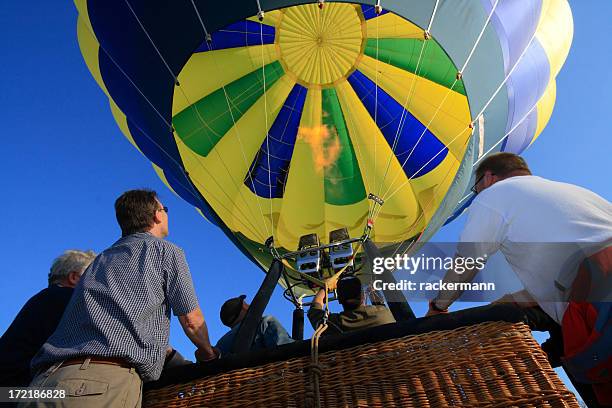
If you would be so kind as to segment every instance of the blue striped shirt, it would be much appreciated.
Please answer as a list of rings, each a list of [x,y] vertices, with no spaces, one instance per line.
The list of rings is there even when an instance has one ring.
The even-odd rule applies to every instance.
[[[199,306],[184,252],[176,245],[147,233],[137,233],[122,238],[100,254],[96,258],[82,276],[56,330],[32,360],[32,366],[35,370],[62,360],[83,356],[115,357],[124,359],[135,366],[144,382],[159,379],[162,370],[169,335],[170,319],[170,309],[177,316],[187,314]]]

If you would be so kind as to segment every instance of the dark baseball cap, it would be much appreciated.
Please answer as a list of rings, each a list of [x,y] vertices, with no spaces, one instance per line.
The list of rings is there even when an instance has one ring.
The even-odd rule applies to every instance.
[[[243,302],[247,295],[241,295],[238,297],[232,298],[226,301],[222,306],[220,312],[220,319],[225,326],[231,327],[238,317],[242,309]]]

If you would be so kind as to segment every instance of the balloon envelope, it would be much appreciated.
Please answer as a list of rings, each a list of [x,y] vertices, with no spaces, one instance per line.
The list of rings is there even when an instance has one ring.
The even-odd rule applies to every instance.
[[[262,1],[263,19],[255,1],[197,2],[77,0],[79,45],[89,69],[109,99],[114,118],[128,139],[151,160],[158,174],[172,190],[199,209],[206,218],[218,225],[247,256],[266,269],[272,259],[264,244],[270,236],[280,250],[296,250],[300,236],[316,232],[325,243],[331,231],[346,227],[353,238],[362,234],[368,218],[376,218],[372,238],[377,244],[397,244],[418,236],[429,237],[452,213],[469,186],[473,163],[490,151],[522,152],[540,134],[551,115],[555,97],[555,78],[568,52],[572,36],[572,17],[566,0],[436,2],[431,0],[381,2],[384,9],[378,14],[372,4],[333,2],[300,4],[296,1]],[[370,192],[386,201],[373,215]]]

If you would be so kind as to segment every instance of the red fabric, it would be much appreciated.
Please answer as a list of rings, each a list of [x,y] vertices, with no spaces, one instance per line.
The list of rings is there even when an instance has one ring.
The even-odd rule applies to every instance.
[[[589,303],[583,302],[570,302],[563,317],[562,324],[562,328],[564,343],[564,357],[570,357],[586,349],[601,335],[593,329],[597,318],[597,312],[593,306]]]
[[[608,276],[612,271],[612,247],[608,247],[602,250],[595,254],[589,257],[589,260],[595,262],[604,273]]]
[[[592,255],[579,266],[578,272],[571,289],[569,297],[570,301],[583,301],[587,299],[592,288],[592,273],[600,273],[605,279],[609,278],[612,273],[612,246],[604,249]],[[591,270],[591,264],[594,268],[598,269],[597,272]]]
[[[568,307],[563,317],[562,326],[564,345],[564,357],[567,358],[572,356],[589,348],[592,343],[601,335],[594,330],[594,324],[597,317],[597,313],[593,305],[585,302],[571,302]],[[600,404],[608,406],[612,406],[612,380],[604,383],[597,383],[591,384]],[[589,371],[595,381],[598,374],[602,369],[612,373],[612,357],[592,367]]]
[[[562,329],[564,344],[564,358],[569,358],[588,349],[602,334],[594,329],[597,316],[597,311],[592,304],[580,300],[586,299],[591,289],[591,277],[593,272],[589,266],[590,261],[605,277],[609,277],[612,270],[612,247],[608,247],[591,256],[580,265],[577,277],[572,288],[569,305],[562,319]],[[600,404],[612,406],[612,381],[592,384],[594,391]],[[589,377],[597,381],[598,375],[604,369],[612,373],[612,358],[607,359],[589,370]]]

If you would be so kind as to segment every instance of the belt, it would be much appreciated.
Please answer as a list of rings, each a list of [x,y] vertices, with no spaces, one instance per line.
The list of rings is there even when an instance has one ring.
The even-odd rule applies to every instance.
[[[99,364],[118,366],[124,368],[133,368],[133,365],[128,363],[126,360],[120,358],[112,357],[88,356],[90,357],[82,357],[70,359],[63,362],[61,366],[66,366],[82,364],[88,359],[90,363]]]

